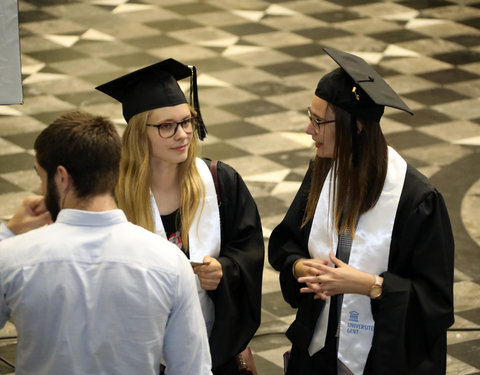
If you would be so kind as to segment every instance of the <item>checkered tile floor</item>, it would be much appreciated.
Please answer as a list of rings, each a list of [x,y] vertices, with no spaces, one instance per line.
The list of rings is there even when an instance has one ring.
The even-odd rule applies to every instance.
[[[119,105],[92,88],[96,85],[140,67],[170,57],[198,66],[200,99],[209,134],[203,146],[203,155],[226,161],[242,173],[259,206],[266,238],[285,213],[314,152],[310,138],[303,132],[306,125],[305,107],[309,105],[316,84],[321,75],[337,66],[322,52],[321,47],[330,47],[356,53],[374,65],[415,111],[414,117],[388,109],[381,123],[389,141],[411,163],[428,176],[444,195],[449,209],[456,239],[455,325],[448,335],[448,374],[480,374],[480,331],[459,329],[480,329],[480,167],[480,0],[417,0],[395,1],[351,0],[314,1],[233,0],[19,0],[23,82],[25,102],[22,106],[0,106],[0,217],[7,218],[25,195],[36,190],[39,182],[33,170],[32,144],[38,132],[60,113],[77,108],[113,118],[121,131],[124,125]],[[282,354],[290,345],[282,334],[294,317],[294,311],[283,302],[276,274],[267,263],[264,270],[262,325],[251,344],[260,375],[282,374]],[[1,341],[0,356],[14,362],[15,342],[11,339]],[[7,337],[15,335],[14,327],[9,326],[0,333]],[[1,374],[11,372],[8,366],[0,363]]]

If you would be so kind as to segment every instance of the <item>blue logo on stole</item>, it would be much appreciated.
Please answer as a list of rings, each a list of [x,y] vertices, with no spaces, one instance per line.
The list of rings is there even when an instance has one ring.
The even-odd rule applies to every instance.
[[[347,333],[350,334],[357,335],[359,334],[359,330],[369,331],[373,331],[374,329],[374,325],[370,325],[359,323],[359,316],[360,316],[359,312],[353,310],[349,312],[349,319],[347,327]]]
[[[359,313],[356,311],[350,311],[349,314],[350,316],[349,321],[352,322],[358,322]]]

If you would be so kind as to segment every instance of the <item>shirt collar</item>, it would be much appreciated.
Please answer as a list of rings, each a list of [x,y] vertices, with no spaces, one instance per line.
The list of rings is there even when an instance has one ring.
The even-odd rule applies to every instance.
[[[62,209],[59,213],[57,217],[56,223],[61,223],[70,225],[85,226],[106,226],[124,223],[128,221],[123,211],[119,209],[97,212],[73,209]]]

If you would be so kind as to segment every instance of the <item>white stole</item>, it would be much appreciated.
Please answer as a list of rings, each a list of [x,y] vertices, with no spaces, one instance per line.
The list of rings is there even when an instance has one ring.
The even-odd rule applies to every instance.
[[[197,209],[193,222],[189,231],[189,248],[190,260],[196,262],[201,262],[205,256],[218,257],[220,250],[221,240],[220,217],[216,191],[212,175],[208,166],[202,159],[197,158],[196,163],[197,169],[204,184],[205,188],[205,197]],[[210,334],[214,319],[214,304],[208,296],[206,291],[201,287],[198,277],[196,277],[197,287],[199,297],[208,333]],[[155,225],[155,229],[156,233],[164,238],[167,238],[166,234],[156,202],[151,193],[151,202]]]
[[[400,197],[404,183],[407,165],[404,159],[392,148],[388,146],[388,167],[385,182],[379,199],[372,209],[361,215],[355,232],[349,260],[349,265],[362,271],[377,275],[381,274],[387,270],[393,227]],[[374,322],[371,310],[371,302],[368,296],[353,294],[344,294],[340,323],[338,358],[355,374],[362,374],[364,369],[373,338]],[[317,259],[327,259],[330,251],[335,253],[338,241],[338,234],[333,222],[334,212],[334,207],[331,201],[332,177],[330,171],[327,177],[318,202],[312,223],[308,246],[311,257]],[[314,354],[324,346],[325,342],[330,304],[330,298],[327,298],[324,309],[318,319],[309,348],[310,355]]]

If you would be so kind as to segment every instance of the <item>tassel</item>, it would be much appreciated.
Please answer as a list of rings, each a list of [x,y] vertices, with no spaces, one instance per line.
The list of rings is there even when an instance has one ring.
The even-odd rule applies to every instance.
[[[199,139],[203,141],[207,134],[206,126],[205,125],[201,114],[198,96],[197,79],[197,72],[195,66],[188,65],[192,72],[190,79],[190,105],[194,108],[197,113],[198,135]]]

